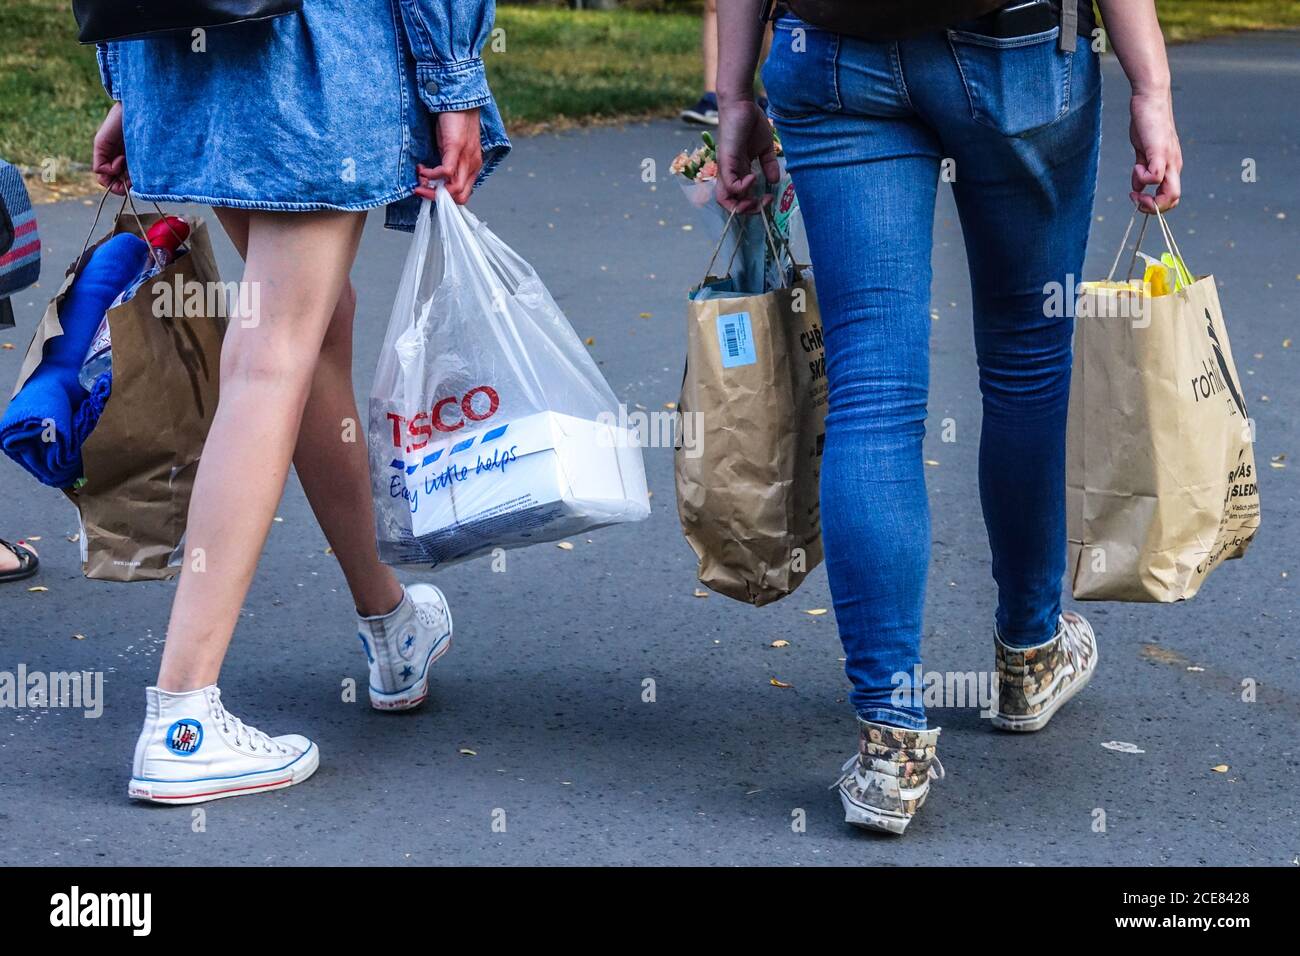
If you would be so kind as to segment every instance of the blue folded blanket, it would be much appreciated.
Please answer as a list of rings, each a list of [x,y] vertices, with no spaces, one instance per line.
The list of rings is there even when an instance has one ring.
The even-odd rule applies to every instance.
[[[73,431],[76,444],[79,449],[98,423],[112,389],[113,369],[109,368],[96,379],[86,399],[78,409],[75,415]]]
[[[112,387],[102,375],[93,387],[99,403],[79,419],[81,408],[92,397],[78,382],[78,374],[98,325],[115,299],[130,285],[148,261],[148,245],[138,236],[123,232],[97,247],[66,294],[58,315],[64,333],[45,342],[43,359],[0,418],[0,449],[45,485],[66,489],[82,476],[81,444],[97,420]]]

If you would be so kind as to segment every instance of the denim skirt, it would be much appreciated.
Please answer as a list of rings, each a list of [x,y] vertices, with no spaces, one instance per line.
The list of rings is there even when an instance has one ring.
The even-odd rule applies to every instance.
[[[105,69],[123,106],[126,152],[134,193],[144,199],[276,211],[359,210],[388,205],[387,225],[410,230],[418,210],[416,162],[437,165],[435,118],[418,96],[415,64],[407,44],[397,0],[309,0],[298,14],[210,29],[199,35],[179,34],[113,43]],[[484,108],[484,176],[509,148],[494,103]]]

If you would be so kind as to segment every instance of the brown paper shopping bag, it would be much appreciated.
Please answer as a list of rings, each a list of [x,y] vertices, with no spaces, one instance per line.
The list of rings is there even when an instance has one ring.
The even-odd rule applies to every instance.
[[[1186,270],[1164,216],[1157,216],[1168,250],[1182,278],[1176,291],[1154,296],[1144,283],[1085,283],[1078,300],[1073,372],[1068,418],[1067,503],[1070,571],[1074,596],[1080,600],[1177,601],[1192,597],[1218,562],[1243,556],[1261,521],[1252,432],[1212,275],[1194,279]]]
[[[692,294],[688,307],[687,361],[679,405],[685,432],[693,427],[694,443],[679,442],[674,455],[679,518],[686,538],[699,559],[698,580],[716,592],[761,607],[792,592],[822,559],[819,486],[827,392],[821,325],[814,284],[796,271],[787,287],[757,295],[730,295],[728,279],[706,279]]]
[[[180,571],[186,518],[198,462],[217,403],[220,351],[226,325],[227,306],[205,221],[190,218],[191,232],[185,243],[188,250],[140,288],[132,299],[108,311],[113,363],[113,387],[99,421],[82,446],[84,482],[64,491],[80,513],[82,568],[87,578],[117,581],[168,579]],[[15,391],[22,386],[40,362],[45,342],[62,333],[58,311],[86,253],[82,253],[49,305],[29,347]],[[122,231],[145,232],[161,215],[119,212],[114,228],[95,245]]]

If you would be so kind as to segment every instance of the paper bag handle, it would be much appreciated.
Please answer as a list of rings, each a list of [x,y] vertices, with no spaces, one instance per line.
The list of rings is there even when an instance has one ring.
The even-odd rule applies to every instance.
[[[1182,256],[1171,229],[1158,208],[1155,212],[1167,250],[1174,258],[1179,279],[1190,285],[1193,280]],[[1107,277],[1107,282],[1112,281],[1138,215],[1141,210],[1140,206],[1135,205],[1133,214],[1126,229]],[[1138,255],[1150,218],[1150,213],[1145,216],[1135,244],[1128,268],[1126,279],[1131,279]]]
[[[767,206],[760,210],[768,246],[773,255],[773,261],[781,272],[782,286],[787,287],[799,278],[799,271],[787,242],[781,243],[791,264],[791,272],[787,273],[783,265],[770,212]],[[722,246],[737,214],[734,207],[727,219],[699,286],[703,286],[710,275]],[[729,274],[739,251],[742,237],[737,232],[736,241],[725,271]]]
[[[77,260],[77,266],[81,264],[100,218],[107,198],[111,191],[111,184],[104,191],[98,204],[94,218],[83,243],[83,248]],[[120,217],[129,203],[137,229],[147,245],[151,245],[149,238],[142,225],[139,213],[135,206],[130,190],[124,192],[122,202],[116,215]],[[167,217],[157,202],[152,202],[159,215],[161,220],[178,240],[178,245],[184,240],[168,222]]]

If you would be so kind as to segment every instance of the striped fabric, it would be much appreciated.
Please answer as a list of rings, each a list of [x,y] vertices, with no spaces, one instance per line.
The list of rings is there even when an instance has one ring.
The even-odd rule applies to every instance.
[[[0,160],[0,200],[7,210],[14,227],[14,238],[11,246],[0,254],[0,299],[11,295],[38,281],[40,267],[40,245],[35,214],[19,170],[10,164]]]

